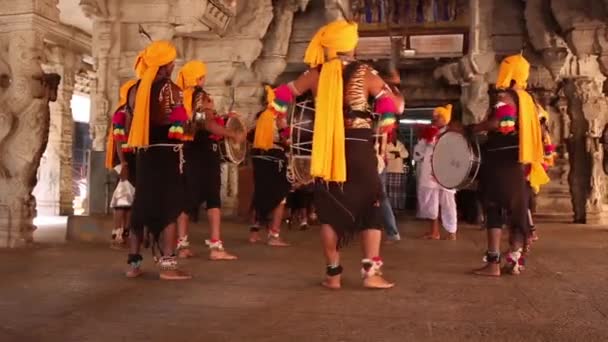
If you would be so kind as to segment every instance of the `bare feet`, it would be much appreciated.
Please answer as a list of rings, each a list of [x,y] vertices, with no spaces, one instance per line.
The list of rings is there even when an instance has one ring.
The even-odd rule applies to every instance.
[[[324,287],[329,289],[336,290],[341,288],[341,275],[337,275],[335,276],[326,276],[326,279],[320,284]]]
[[[143,271],[139,267],[137,268],[128,268],[130,269],[126,271],[125,275],[129,278],[134,278],[138,277],[143,274]]]
[[[448,234],[445,239],[446,240],[451,241],[455,241],[457,240],[457,236],[456,233],[448,233]]]
[[[192,257],[196,256],[194,254],[190,249],[191,248],[183,248],[179,250],[178,249],[177,255],[178,257],[183,259]]]
[[[160,273],[160,279],[163,280],[187,280],[192,279],[192,276],[188,273],[184,271],[177,269],[168,269],[166,270],[161,270]]]
[[[290,244],[286,242],[279,237],[269,237],[267,243],[269,246],[276,247],[286,247],[290,246]]]
[[[422,239],[429,240],[440,240],[440,236],[439,233],[436,234],[428,233],[424,235],[423,234]]]
[[[392,288],[396,285],[395,284],[389,282],[379,275],[372,275],[364,278],[363,282],[363,286],[366,288],[373,289],[387,289]]]
[[[479,269],[474,270],[473,272],[475,275],[484,276],[497,277],[501,276],[500,264],[496,263],[487,263],[485,266]]]
[[[259,232],[257,231],[252,231],[251,233],[250,231],[249,242],[253,244],[254,244],[262,240],[262,239]]]
[[[209,255],[209,259],[213,261],[225,261],[238,260],[237,256],[233,255],[229,253],[224,250],[211,250]]]

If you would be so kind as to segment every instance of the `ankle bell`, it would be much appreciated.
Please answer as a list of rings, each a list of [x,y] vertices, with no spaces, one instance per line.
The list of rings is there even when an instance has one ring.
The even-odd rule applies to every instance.
[[[218,251],[222,251],[224,250],[223,243],[221,240],[216,240],[210,239],[212,240],[205,240],[205,244],[207,245],[209,249],[213,251],[213,250]]]
[[[327,276],[336,276],[341,274],[343,270],[342,266],[338,264],[339,265],[328,265],[326,269],[326,272]]]

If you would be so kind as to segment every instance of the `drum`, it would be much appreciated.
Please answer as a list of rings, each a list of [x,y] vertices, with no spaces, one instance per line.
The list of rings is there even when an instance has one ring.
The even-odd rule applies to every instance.
[[[233,163],[237,165],[244,161],[246,154],[247,150],[246,146],[247,142],[237,143],[231,139],[223,138],[219,143],[220,154],[222,162],[228,162]],[[245,132],[246,129],[242,121],[237,117],[229,117],[226,121],[225,127],[229,130],[241,131]]]
[[[449,131],[439,135],[433,151],[433,155],[431,160],[432,172],[437,182],[442,186],[449,189],[462,189],[467,187],[474,182],[479,170],[481,160],[479,143],[475,142],[471,142],[462,134],[457,132]]]
[[[292,106],[287,118],[290,129],[291,144],[289,150],[288,161],[289,179],[291,183],[299,186],[309,184],[314,180],[310,173],[314,119],[315,112],[312,100],[307,100],[299,102]]]

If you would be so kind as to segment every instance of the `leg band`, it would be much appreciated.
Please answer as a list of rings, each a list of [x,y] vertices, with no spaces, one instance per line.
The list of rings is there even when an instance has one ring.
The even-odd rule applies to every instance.
[[[341,274],[343,270],[342,266],[340,265],[328,265],[326,269],[326,274],[329,276],[336,276]]]
[[[143,257],[139,254],[129,254],[128,257],[127,264],[134,268],[138,268],[140,267],[143,260]]]
[[[489,263],[499,264],[501,261],[501,256],[500,252],[487,251],[486,254],[483,259],[484,262]]]

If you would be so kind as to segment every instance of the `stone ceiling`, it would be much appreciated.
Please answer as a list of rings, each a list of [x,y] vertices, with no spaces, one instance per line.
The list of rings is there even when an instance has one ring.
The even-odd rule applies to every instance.
[[[92,28],[93,24],[92,20],[86,17],[79,5],[80,0],[59,0],[58,7],[60,11],[60,21],[64,24],[75,27],[89,34],[93,33],[92,32]]]

